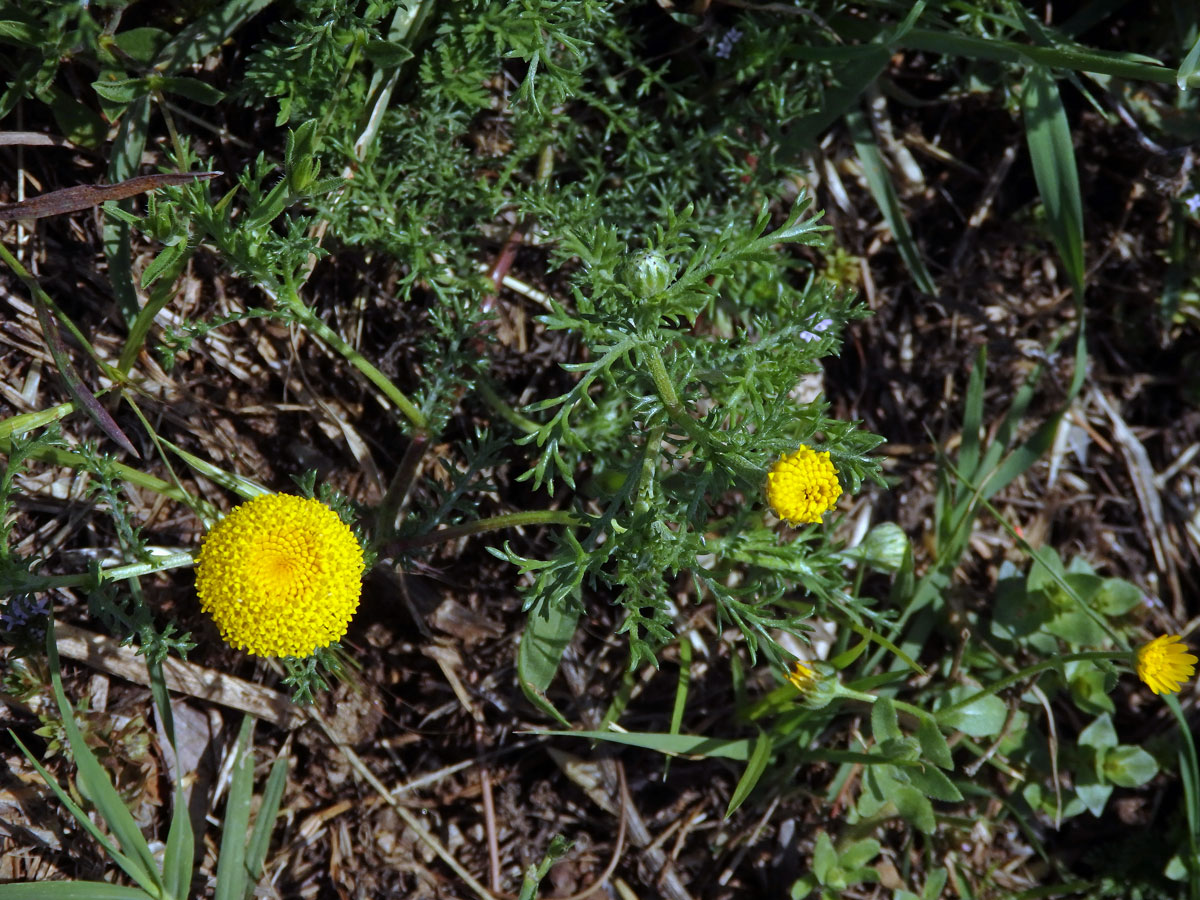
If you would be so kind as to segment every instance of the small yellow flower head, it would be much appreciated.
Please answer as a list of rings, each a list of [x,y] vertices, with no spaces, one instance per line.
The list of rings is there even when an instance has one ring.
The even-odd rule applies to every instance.
[[[235,508],[206,534],[196,564],[196,588],[202,610],[213,618],[225,642],[252,655],[305,657],[343,637],[358,606],[364,562],[362,548],[350,528],[332,510],[317,500],[288,495],[261,495]]]
[[[1172,694],[1179,691],[1183,683],[1192,678],[1198,658],[1191,654],[1179,635],[1165,635],[1157,638],[1139,648],[1136,652],[1136,674],[1156,694]]]
[[[806,708],[816,710],[826,707],[838,694],[840,686],[836,671],[828,662],[795,660],[787,678],[800,694],[799,701]]]
[[[828,452],[817,452],[802,444],[792,455],[783,455],[771,468],[767,477],[767,501],[778,517],[793,525],[819,522],[823,514],[833,508],[842,491]]]
[[[788,674],[787,679],[796,689],[802,693],[816,681],[818,677],[812,668],[802,660],[795,660],[792,671]]]

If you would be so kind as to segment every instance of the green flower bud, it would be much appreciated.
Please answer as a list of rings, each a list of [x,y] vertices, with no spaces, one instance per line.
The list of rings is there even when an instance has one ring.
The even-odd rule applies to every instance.
[[[909,539],[902,529],[894,522],[884,522],[871,529],[860,546],[863,562],[878,570],[886,572],[896,572],[902,567],[909,545]]]
[[[800,692],[799,702],[807,709],[816,710],[822,709],[829,705],[838,694],[841,687],[836,670],[831,664],[821,661],[807,661],[797,660],[787,677],[789,682]]]
[[[618,271],[621,282],[640,298],[644,300],[653,298],[667,289],[674,278],[674,266],[658,251],[641,251],[630,256],[623,262]]]
[[[170,239],[178,237],[180,231],[180,222],[178,214],[174,206],[168,203],[158,203],[153,209],[143,220],[143,230],[157,241],[164,243],[175,243]]]

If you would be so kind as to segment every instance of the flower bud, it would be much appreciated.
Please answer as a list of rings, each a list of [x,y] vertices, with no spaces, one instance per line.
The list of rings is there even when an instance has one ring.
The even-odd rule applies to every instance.
[[[653,298],[667,289],[674,278],[674,266],[658,251],[647,250],[632,254],[622,263],[617,273],[621,282],[640,298],[644,300]]]
[[[884,522],[871,529],[864,539],[860,548],[863,561],[877,570],[887,572],[896,572],[902,567],[909,545],[909,539],[902,529],[894,522]]]

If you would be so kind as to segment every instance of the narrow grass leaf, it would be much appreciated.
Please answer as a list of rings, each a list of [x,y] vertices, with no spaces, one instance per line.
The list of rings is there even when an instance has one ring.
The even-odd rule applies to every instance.
[[[20,414],[0,420],[0,440],[18,437],[30,432],[43,428],[48,425],[64,418],[71,413],[77,410],[77,405],[73,400],[47,409],[29,413]]]
[[[143,874],[138,863],[121,852],[108,836],[95,825],[87,813],[40,763],[13,732],[9,729],[9,735],[47,785],[86,831],[92,836],[103,849],[105,854],[136,881],[152,889],[154,885],[148,877],[143,881]],[[6,891],[9,886],[2,885],[0,892]]]
[[[48,881],[19,884],[0,884],[0,900],[154,900],[153,896],[138,888],[116,885],[104,882],[84,881]]]
[[[965,400],[961,442],[959,456],[959,469],[968,480],[975,480],[980,450],[980,435],[982,423],[984,389],[987,357],[986,346],[982,346],[977,354],[970,376]]]
[[[48,620],[46,643],[52,690],[59,710],[77,768],[76,782],[81,794],[93,804],[118,842],[130,868],[122,865],[130,876],[149,892],[161,893],[163,884],[156,860],[131,813],[114,787],[109,776],[86,743],[74,717],[74,711],[68,702],[62,685],[60,665],[52,618]]]
[[[139,303],[132,272],[131,231],[128,223],[107,218],[102,227],[102,239],[109,272],[109,280],[123,317],[127,323],[132,323],[137,315]],[[147,95],[134,100],[125,110],[115,139],[107,173],[108,180],[113,184],[133,177],[139,166],[147,142],[150,114],[150,100]],[[132,211],[132,200],[124,200],[120,206],[127,211]]]
[[[980,498],[989,499],[1012,483],[1015,479],[1029,470],[1052,446],[1056,432],[1061,423],[1061,416],[1056,415],[1037,428],[1033,435],[1010,453],[999,466],[995,468],[980,492]]]
[[[1187,869],[1191,898],[1200,897],[1200,765],[1190,725],[1176,697],[1168,694],[1163,699],[1178,723],[1179,746],[1178,753],[1180,776],[1184,789],[1184,807],[1187,819],[1188,856]]]
[[[868,639],[892,654],[899,661],[919,675],[924,675],[924,670],[911,655],[886,637],[867,627],[853,622],[848,622],[847,625],[856,633],[863,637]]]
[[[287,778],[288,757],[285,749],[278,756],[273,764],[264,787],[260,805],[247,846],[246,853],[247,889],[243,896],[243,900],[247,900],[254,896],[258,880],[262,877],[263,868]]]
[[[252,499],[272,492],[248,478],[222,469],[189,452],[160,436],[159,441],[183,460],[189,467],[220,485],[246,499]]]
[[[1192,47],[1178,68],[1176,78],[1178,88],[1182,91],[1187,90],[1191,83],[1192,78],[1200,67],[1200,36],[1198,36]]]
[[[906,220],[897,194],[871,130],[862,112],[855,110],[846,114],[845,119],[870,190],[892,233],[901,256],[918,289],[927,295],[935,295],[937,290]]]
[[[1034,66],[1028,72],[1021,102],[1026,127],[1026,135],[1035,177],[1053,239],[1074,288],[1081,294],[1085,276],[1084,266],[1082,210],[1079,181],[1070,129],[1057,86],[1049,70],[1042,66]]]
[[[734,791],[727,806],[725,817],[728,818],[749,796],[765,771],[773,750],[773,742],[769,734],[760,730],[758,736],[755,740],[747,766]]]
[[[218,510],[206,501],[191,496],[174,485],[132,467],[119,463],[111,463],[112,470],[120,479],[155,492],[200,511],[205,516],[214,521],[219,517]],[[87,462],[80,454],[57,447],[39,447],[29,454],[31,458],[51,464],[84,471],[87,467]],[[10,453],[12,448],[11,440],[0,433],[0,453]]]
[[[680,669],[669,727],[670,734],[678,734],[681,726],[691,679],[691,672],[692,652],[691,645],[685,636],[679,640]]]
[[[215,900],[243,900],[250,885],[246,866],[247,834],[249,830],[250,807],[253,799],[254,756],[252,742],[255,721],[252,716],[245,715],[233,751],[236,756],[222,827],[222,835],[214,896]]]
[[[949,56],[958,56],[969,59],[1022,64],[1033,64],[1157,83],[1170,83],[1176,80],[1176,70],[1163,65],[1155,59],[1135,54],[1122,54],[1086,49],[1035,46],[991,38],[982,38],[965,34],[914,28],[897,43],[901,48],[923,50]]]
[[[698,736],[655,733],[583,731],[551,731],[542,733],[549,735],[575,737],[643,748],[663,753],[711,758],[724,758],[742,761],[748,761],[751,751],[751,741],[747,739],[723,739]]]
[[[147,658],[147,667],[151,689],[156,709],[169,745],[169,750],[174,756],[176,777],[172,793],[172,810],[163,862],[163,877],[168,893],[174,898],[183,898],[188,895],[194,867],[195,842],[191,819],[183,786],[183,775],[177,749],[173,713],[161,663]]]
[[[679,734],[685,709],[691,681],[692,647],[687,635],[682,635],[678,644],[679,648],[680,666],[671,716],[669,724],[669,733],[673,735]],[[664,777],[669,770],[670,757],[664,760]]]
[[[96,423],[98,427],[123,449],[137,459],[141,457],[139,453],[107,411],[79,376],[67,353],[56,323],[36,291],[31,296],[43,334],[43,339],[68,390],[82,410]]]

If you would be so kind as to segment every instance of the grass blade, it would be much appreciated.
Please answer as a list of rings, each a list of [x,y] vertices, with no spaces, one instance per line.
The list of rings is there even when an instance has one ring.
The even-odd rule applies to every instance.
[[[1169,695],[1163,698],[1179,724],[1180,745],[1178,751],[1181,779],[1184,789],[1184,804],[1187,822],[1188,865],[1189,895],[1193,900],[1200,898],[1200,766],[1190,726],[1176,697]]]
[[[742,761],[750,760],[752,742],[748,739],[726,739],[687,735],[674,735],[658,733],[587,731],[550,731],[544,733],[548,735],[577,737],[637,747],[675,755],[691,755],[709,758],[725,758]]]
[[[74,712],[66,698],[61,679],[61,672],[52,618],[48,619],[46,644],[52,688],[77,767],[77,785],[81,794],[94,805],[119,843],[126,862],[122,867],[141,886],[155,895],[161,895],[164,886],[153,855],[136,822],[113,785],[108,775],[87,745],[74,718]]]
[[[266,856],[286,781],[288,756],[285,748],[278,756],[271,768],[262,796],[260,805],[246,851],[247,890],[243,895],[244,900],[250,900],[261,877]]]
[[[855,110],[848,113],[845,118],[870,190],[884,217],[894,237],[900,254],[918,289],[927,295],[936,295],[937,289],[931,276],[927,269],[902,210],[899,199],[872,133],[861,111]]]
[[[751,793],[765,771],[773,750],[773,743],[769,734],[760,730],[759,734],[755,741],[747,766],[731,797],[725,813],[727,819],[742,804]]]
[[[980,432],[982,423],[984,390],[987,354],[985,346],[980,348],[970,376],[965,401],[959,461],[960,471],[969,479],[974,479],[979,459],[980,447]]]
[[[692,647],[687,635],[683,635],[679,641],[679,647],[680,667],[673,706],[669,726],[669,733],[673,735],[679,735],[691,680],[692,662]],[[669,757],[664,763],[664,777],[669,769]]]
[[[16,415],[0,420],[0,440],[9,439],[13,437],[19,437],[29,432],[37,430],[64,418],[76,410],[77,406],[73,400],[44,410]]]
[[[109,270],[109,280],[123,317],[129,323],[133,323],[138,311],[138,299],[132,272],[131,233],[129,224],[106,216],[102,229],[103,246]],[[136,173],[146,144],[150,117],[150,96],[143,96],[134,100],[125,111],[115,140],[107,174],[108,180],[112,183],[125,181]],[[120,207],[130,213],[133,208],[132,201],[126,199]]]
[[[1048,69],[1038,65],[1029,70],[1021,100],[1026,127],[1026,135],[1035,177],[1054,241],[1077,295],[1082,293],[1084,278],[1083,228],[1079,181],[1070,129],[1057,86]]]
[[[234,749],[237,759],[234,768],[222,826],[222,834],[214,900],[242,900],[253,886],[250,882],[246,865],[247,835],[249,828],[250,807],[253,797],[254,758],[252,741],[255,719],[247,714],[243,719]]]
[[[157,712],[169,744],[169,750],[175,757],[175,782],[172,793],[172,811],[163,863],[163,875],[167,890],[172,897],[183,898],[188,896],[194,867],[195,855],[195,845],[194,834],[186,797],[182,785],[183,775],[176,746],[174,720],[161,662],[155,662],[147,658],[147,666],[150,684]]]
[[[246,500],[272,492],[248,478],[224,470],[189,452],[160,436],[159,441],[183,460],[190,468]]]
[[[10,729],[9,735],[47,785],[81,825],[101,846],[109,857],[132,878],[141,883],[139,865],[120,851],[110,840],[91,820],[87,813],[75,802],[71,796],[39,762]],[[0,892],[5,892],[9,886],[0,886]]]
[[[21,884],[0,884],[0,900],[63,900],[146,900],[153,897],[141,889],[102,882],[86,881],[60,881],[56,882],[36,882]]]
[[[1198,36],[1190,51],[1180,65],[1177,71],[1177,84],[1180,91],[1187,89],[1192,78],[1200,67],[1200,36]]]

